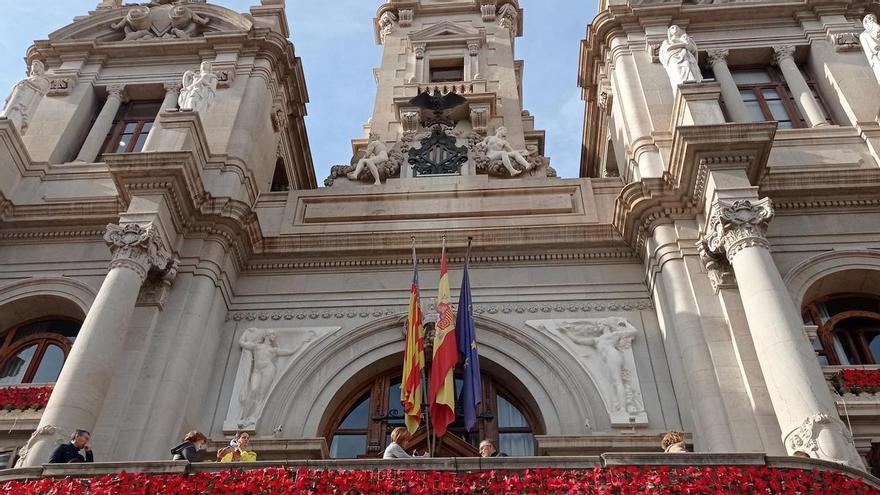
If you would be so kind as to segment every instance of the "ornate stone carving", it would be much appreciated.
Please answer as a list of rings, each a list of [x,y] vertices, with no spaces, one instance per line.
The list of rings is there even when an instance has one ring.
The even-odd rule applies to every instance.
[[[416,59],[423,59],[426,51],[426,43],[413,43],[412,47],[415,55]]]
[[[394,27],[394,23],[397,22],[397,16],[393,12],[389,11],[385,11],[379,18],[379,33],[381,42],[384,44],[387,36],[393,32]]]
[[[480,48],[482,43],[480,39],[472,39],[467,41],[468,52],[470,56],[475,57],[479,55]]]
[[[481,12],[482,20],[487,23],[495,21],[496,17],[496,5],[493,3],[489,4],[485,4],[481,5]]]
[[[736,287],[736,278],[731,265],[727,259],[721,254],[712,253],[704,241],[698,241],[697,245],[701,260],[706,270],[714,291],[717,294],[719,290],[726,288],[732,288]]]
[[[473,131],[479,134],[484,135],[488,132],[488,128],[490,116],[490,108],[488,104],[472,104],[470,107],[470,120]]]
[[[609,110],[612,100],[612,93],[610,88],[605,88],[600,90],[598,94],[597,101],[599,107],[605,110]]]
[[[533,146],[521,151],[514,150],[506,139],[506,131],[505,127],[499,127],[494,135],[489,135],[477,142],[472,141],[471,151],[476,164],[477,172],[502,177],[514,177],[526,171],[535,169],[550,163],[544,157],[540,157],[537,153],[537,147]]]
[[[729,53],[729,49],[711,49],[706,52],[711,66],[717,63],[726,63]]]
[[[411,148],[412,141],[416,135],[413,133],[405,133],[398,142],[393,145],[390,151],[386,151],[387,157],[384,161],[379,161],[375,162],[380,181],[392,178],[399,177],[401,168],[406,162],[408,153]],[[369,165],[365,165],[357,175],[352,178],[353,174],[360,159],[353,159],[351,165],[336,165],[331,167],[330,174],[324,181],[325,186],[329,187],[333,185],[338,178],[345,178],[356,181],[365,181],[369,180],[376,184],[375,176],[373,175],[371,170],[364,170]]]
[[[123,41],[151,40],[176,38],[187,39],[198,35],[201,29],[209,23],[210,19],[199,15],[184,5],[167,5],[171,2],[158,2],[164,4],[157,7],[137,6],[131,8],[123,19],[111,25],[111,29],[124,32]]]
[[[864,465],[860,457],[850,455],[856,452],[852,445],[852,437],[846,426],[838,417],[821,413],[806,417],[799,427],[791,432],[785,440],[786,448],[790,454],[800,451],[808,454],[812,457],[832,461],[862,469]]]
[[[662,42],[659,49],[659,58],[666,71],[674,89],[684,83],[698,83],[702,81],[702,75],[697,60],[697,48],[695,43],[683,29],[676,25],[668,27],[667,39]]]
[[[413,9],[401,9],[398,11],[399,21],[399,27],[407,27],[411,26],[414,18],[414,13]]]
[[[787,59],[792,59],[795,50],[794,46],[790,45],[776,45],[772,47],[775,54],[773,58],[775,64],[779,65],[783,61]]]
[[[212,72],[212,62],[206,61],[201,63],[199,74],[189,70],[184,73],[178,103],[181,110],[189,110],[196,112],[203,113],[208,110],[214,99],[219,81],[218,77]]]
[[[249,328],[244,331],[239,341],[242,353],[233,387],[232,398],[224,425],[224,430],[254,429],[265,406],[266,401],[280,380],[282,372],[296,361],[298,357],[321,337],[339,329],[340,327],[289,329],[275,329]]]
[[[880,82],[880,27],[874,14],[869,14],[864,17],[863,22],[864,30],[859,36],[862,49],[866,56],[878,82]]]
[[[137,306],[155,306],[160,308],[164,308],[178,272],[179,264],[179,260],[173,258],[171,262],[165,270],[151,272],[144,283],[138,296]]]
[[[283,108],[279,105],[274,107],[271,116],[270,116],[274,132],[278,133],[284,131],[288,127],[289,123],[286,115]]]
[[[519,14],[516,8],[511,3],[506,3],[499,9],[497,13],[499,20],[499,25],[504,29],[508,30],[511,39],[514,39],[518,33],[518,16]]]
[[[24,467],[26,459],[30,450],[39,439],[39,437],[48,436],[53,437],[57,445],[65,442],[66,436],[55,425],[45,425],[36,429],[29,438],[26,444],[19,449],[19,457],[16,463],[15,467]]]
[[[627,426],[647,423],[647,415],[644,408],[632,347],[633,340],[641,333],[623,317],[608,317],[600,319],[549,320],[526,321],[527,325],[537,330],[549,332],[564,341],[572,352],[585,366],[600,392],[614,426]]]
[[[45,74],[45,66],[40,60],[34,60],[31,64],[28,78],[24,79],[13,86],[10,96],[6,99],[5,107],[1,115],[9,119],[22,135],[26,133],[30,119],[42,99],[50,91],[50,80]]]
[[[408,108],[404,109],[401,109],[400,118],[404,134],[415,134],[421,127],[421,111],[417,108]]]
[[[110,268],[124,267],[135,271],[143,281],[147,279],[148,273],[155,271],[163,275],[173,270],[176,274],[176,262],[164,246],[158,233],[152,225],[146,227],[136,224],[117,225],[109,224],[104,235],[104,240],[110,248],[113,255],[113,259],[110,264]]]
[[[385,143],[375,133],[371,133],[369,137],[369,142],[364,155],[357,163],[354,170],[348,174],[349,179],[357,180],[366,167],[374,179],[374,185],[381,185],[381,178],[378,169],[378,165],[388,161],[389,157]]]
[[[835,47],[835,50],[839,52],[860,50],[861,44],[858,33],[848,32],[846,33],[836,33],[831,36],[831,40]]]
[[[765,236],[767,225],[774,215],[772,202],[768,197],[755,203],[745,200],[741,200],[730,203],[719,201],[713,205],[706,233],[703,240],[708,253],[725,255],[729,261],[743,248],[756,246],[770,247]]]

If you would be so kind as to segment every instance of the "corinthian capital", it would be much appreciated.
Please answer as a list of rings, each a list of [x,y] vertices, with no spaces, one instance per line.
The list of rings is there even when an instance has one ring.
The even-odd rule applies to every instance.
[[[718,63],[726,63],[729,53],[729,49],[711,49],[706,51],[711,65]]]
[[[790,45],[777,45],[773,46],[774,56],[774,60],[776,64],[781,64],[785,60],[792,59],[795,50],[794,46]]]
[[[120,225],[108,224],[104,239],[110,248],[113,255],[110,268],[127,268],[136,272],[143,281],[151,270],[163,272],[176,268],[176,262],[164,246],[160,236],[152,225],[145,227],[135,224]]]
[[[722,254],[732,261],[734,256],[743,248],[756,246],[769,247],[765,234],[767,225],[774,215],[772,201],[768,198],[753,203],[747,200],[741,200],[731,203],[719,201],[713,205],[707,231],[703,240],[709,253]]]

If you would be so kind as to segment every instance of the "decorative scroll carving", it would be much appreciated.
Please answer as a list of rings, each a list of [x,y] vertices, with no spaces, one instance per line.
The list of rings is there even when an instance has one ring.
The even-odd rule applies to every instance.
[[[384,44],[387,36],[393,32],[394,27],[394,23],[397,22],[397,17],[394,13],[390,11],[386,11],[380,16],[379,21],[379,33],[381,42]]]
[[[614,426],[647,425],[648,419],[644,407],[632,347],[633,340],[641,333],[633,326],[623,317],[609,317],[600,319],[548,320],[526,321],[527,325],[537,330],[548,332],[567,343],[566,348],[571,350],[588,371],[601,395]]]
[[[164,246],[158,233],[152,225],[146,227],[136,224],[117,225],[109,224],[104,235],[104,240],[110,248],[113,255],[113,259],[110,264],[110,268],[123,267],[133,270],[140,276],[142,280],[146,280],[148,273],[154,271],[164,274],[172,270],[176,271],[176,262]]]
[[[233,387],[232,398],[224,425],[224,430],[254,430],[261,415],[267,400],[278,383],[284,370],[288,368],[312,345],[321,338],[339,329],[340,327],[292,329],[273,329],[251,328],[244,331],[239,341],[242,353]]]
[[[713,206],[704,240],[707,252],[726,256],[728,260],[732,260],[737,253],[744,248],[754,246],[769,247],[765,234],[769,222],[774,214],[772,202],[768,197],[755,203],[745,200],[736,201],[731,204],[723,201],[716,202]]]
[[[518,33],[518,18],[519,14],[516,8],[511,3],[506,3],[499,9],[497,13],[499,20],[499,25],[504,29],[508,30],[511,39],[514,39]]]
[[[683,29],[676,25],[668,27],[667,39],[662,42],[659,49],[659,57],[668,75],[674,89],[684,83],[698,83],[702,81],[702,75],[697,60],[697,48],[695,43]]]
[[[203,27],[209,23],[210,19],[199,15],[184,5],[172,5],[165,4],[153,7],[140,5],[130,8],[123,19],[111,25],[111,29],[124,32],[123,41],[151,40],[176,38],[181,39],[187,39],[198,35]]]
[[[799,451],[809,454],[810,457],[823,459],[863,469],[864,465],[860,457],[850,455],[856,452],[852,447],[852,438],[851,434],[845,425],[838,417],[822,413],[808,416],[798,428],[789,433],[785,441],[786,448],[790,454]]]
[[[5,107],[1,115],[9,119],[18,130],[21,135],[25,134],[29,125],[30,118],[36,110],[42,99],[50,91],[50,80],[45,74],[45,66],[40,60],[34,60],[30,66],[29,77],[14,85],[9,96],[6,101]]]

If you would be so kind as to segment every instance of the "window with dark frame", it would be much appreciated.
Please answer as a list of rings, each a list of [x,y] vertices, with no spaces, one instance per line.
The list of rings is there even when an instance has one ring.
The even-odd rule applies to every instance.
[[[111,130],[102,149],[104,154],[127,153],[142,151],[147,137],[161,108],[162,101],[132,101],[123,105],[118,113]]]
[[[764,66],[760,67],[741,67],[731,68],[731,73],[737,85],[750,117],[752,121],[777,121],[780,129],[802,128],[809,127],[800,112],[780,70],[775,67]],[[827,122],[832,123],[819,93],[815,82],[804,72],[804,77],[818,102]]]
[[[457,58],[455,59],[439,59],[430,61],[429,71],[430,83],[459,82],[464,80],[464,58]]]
[[[817,326],[817,336],[811,340],[818,359],[821,365],[867,365],[880,364],[880,297],[861,294],[837,294],[816,300],[804,306],[803,311],[804,324]]]
[[[7,329],[2,335],[2,347],[0,347],[0,385],[12,385],[26,383],[54,383],[57,379],[82,323],[73,320],[63,319],[43,319]]]
[[[276,161],[272,182],[270,188],[270,192],[278,192],[289,191],[290,185],[284,160],[282,157],[278,157]]]

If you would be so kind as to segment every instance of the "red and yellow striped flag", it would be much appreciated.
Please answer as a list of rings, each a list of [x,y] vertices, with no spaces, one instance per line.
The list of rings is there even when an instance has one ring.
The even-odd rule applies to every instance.
[[[454,369],[458,359],[455,330],[455,319],[450,301],[450,293],[447,269],[447,261],[444,243],[441,259],[441,269],[437,303],[438,320],[435,326],[435,332],[433,346],[433,356],[429,391],[430,395],[430,410],[431,422],[437,437],[445,435],[448,425],[455,420],[455,411]]]
[[[411,290],[406,328],[406,345],[401,388],[401,402],[404,410],[406,427],[410,433],[415,433],[419,427],[421,419],[422,393],[422,375],[425,364],[424,352],[425,348],[422,312],[419,299],[418,270],[414,245],[413,248],[413,260],[414,272]]]

